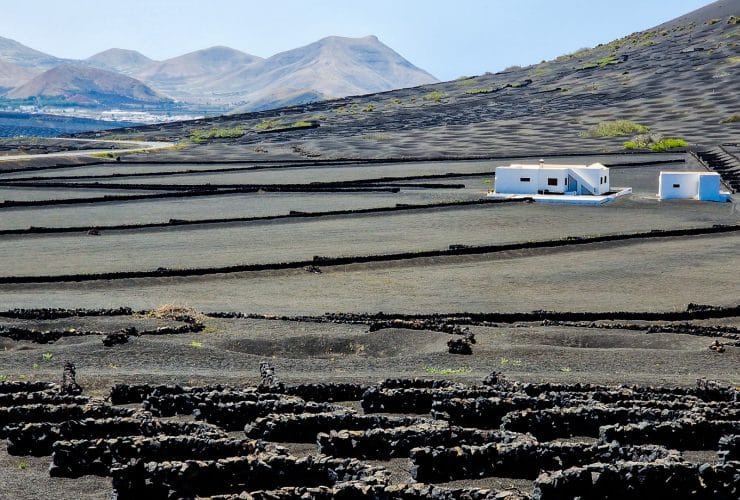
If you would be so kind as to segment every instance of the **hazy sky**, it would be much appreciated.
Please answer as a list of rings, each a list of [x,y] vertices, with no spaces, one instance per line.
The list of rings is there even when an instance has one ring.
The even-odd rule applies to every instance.
[[[163,59],[214,45],[225,45],[262,57],[307,44],[329,35],[357,37],[373,34],[413,63],[443,80],[502,69],[515,64],[526,65],[646,29],[708,4],[707,0],[306,0],[1,0],[0,5],[0,35],[59,57],[84,58],[111,47],[134,49],[154,59]]]

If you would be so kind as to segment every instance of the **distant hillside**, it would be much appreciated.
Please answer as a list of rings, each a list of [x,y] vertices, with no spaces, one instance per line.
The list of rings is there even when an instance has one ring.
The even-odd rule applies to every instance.
[[[659,142],[661,138],[682,138],[693,147],[721,144],[740,144],[740,0],[722,0],[653,28],[555,58],[540,64],[428,85],[312,103],[297,103],[293,107],[133,129],[132,134],[150,139],[187,140],[194,131],[238,127],[245,132],[234,139],[216,139],[176,153],[179,159],[199,158],[211,151],[243,158],[335,158],[484,157],[529,154],[556,156],[566,152],[591,152],[626,151],[625,142],[636,151],[651,151],[647,141]],[[334,50],[340,53],[335,60],[344,61],[345,49],[328,40],[266,59],[260,66],[275,65],[270,77],[287,87],[303,85],[302,75],[343,75],[343,68],[309,61],[331,60]],[[319,127],[289,129],[293,123],[314,121]],[[259,75],[245,72],[244,80],[258,79]],[[352,92],[351,83],[334,91]],[[263,134],[271,127],[288,131]],[[635,137],[649,127],[649,136]],[[329,83],[322,90],[331,91]]]
[[[151,93],[163,95],[197,106],[216,105],[222,109],[257,110],[317,101],[323,99],[376,92],[437,82],[432,75],[416,67],[373,36],[361,38],[328,37],[306,46],[281,53],[265,59],[223,46],[207,48],[162,61],[155,61],[136,51],[116,48],[106,50],[81,61],[75,61],[63,71],[41,75],[37,73],[71,63],[27,47],[12,40],[0,38],[0,75],[0,90],[15,89],[5,95],[10,98],[30,97],[37,91],[47,95],[75,96],[69,103],[113,102],[117,87],[125,90],[119,99],[126,101],[133,98],[129,90],[141,93],[141,100],[148,102],[156,100]],[[123,78],[120,84],[112,84],[113,77],[89,73],[72,76],[86,68],[113,72],[138,80],[150,88],[151,92]],[[96,95],[85,95],[88,87]],[[104,84],[90,84],[97,80],[108,82]],[[28,81],[35,76],[40,76],[35,82]],[[101,100],[101,92],[108,96]]]
[[[0,95],[5,90],[10,90],[27,82],[39,74],[40,71],[29,68],[22,67],[12,63],[0,61]]]
[[[130,76],[135,75],[151,65],[156,64],[153,60],[136,51],[116,48],[112,48],[96,54],[84,60],[92,66],[118,72]]]
[[[263,59],[228,47],[217,46],[193,52],[160,62],[153,63],[137,72],[136,77],[140,79],[170,95],[180,98],[204,99],[204,89],[209,89],[208,94],[222,92],[220,82],[226,75],[250,66]]]
[[[138,80],[114,72],[83,66],[69,64],[54,68],[37,76],[25,84],[7,93],[6,97],[13,99],[26,99],[34,97],[60,98],[70,103],[89,104],[104,104],[117,105],[123,103],[164,103],[170,101]]]
[[[0,61],[12,63],[25,68],[32,68],[40,70],[46,70],[69,61],[61,59],[28,47],[11,39],[0,37]]]
[[[328,37],[306,46],[277,54],[227,77],[219,83],[221,91],[239,92],[247,103],[239,108],[243,110],[265,109],[268,103],[272,106],[281,102],[285,104],[296,104],[296,96],[308,93],[317,94],[327,98],[364,94],[432,83],[439,81],[431,75],[415,66],[378,40],[374,35],[362,38]]]

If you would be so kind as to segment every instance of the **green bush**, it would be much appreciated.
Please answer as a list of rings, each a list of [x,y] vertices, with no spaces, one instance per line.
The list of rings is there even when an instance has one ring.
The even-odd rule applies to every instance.
[[[437,103],[441,102],[445,95],[444,93],[438,90],[436,90],[426,94],[423,98],[423,100],[437,102]]]
[[[609,65],[613,65],[618,63],[619,61],[615,54],[613,54],[596,61],[589,62],[583,65],[580,69],[589,69],[598,67],[601,68]]]
[[[375,105],[371,103],[369,103],[361,110],[364,112],[371,112],[375,110]]]
[[[278,127],[282,124],[282,120],[278,118],[272,119],[264,119],[257,124],[254,128],[257,130],[267,130]]]
[[[477,88],[468,90],[464,93],[471,95],[480,94],[492,93],[497,89],[490,87],[488,88]]]
[[[214,128],[207,130],[197,130],[192,132],[190,138],[192,142],[201,143],[210,139],[233,138],[241,137],[244,133],[244,129],[238,126],[231,128]]]
[[[613,137],[637,133],[638,134],[643,134],[649,131],[650,127],[645,126],[629,120],[615,120],[603,122],[580,134],[583,137]]]
[[[720,123],[724,124],[727,123],[735,123],[740,122],[740,114],[734,114],[730,116],[721,120]]]
[[[679,138],[666,138],[649,146],[651,150],[658,152],[667,151],[665,150],[676,148],[680,148],[688,146],[688,142],[683,139]]]

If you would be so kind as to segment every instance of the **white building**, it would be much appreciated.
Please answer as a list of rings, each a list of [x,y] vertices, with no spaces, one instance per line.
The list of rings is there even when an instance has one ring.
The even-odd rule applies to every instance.
[[[674,199],[690,199],[706,201],[729,201],[731,196],[729,192],[723,192],[720,190],[721,186],[721,175],[715,172],[684,172],[664,171],[659,174],[659,191],[658,196],[661,200]]]
[[[497,167],[495,171],[495,190],[487,195],[496,198],[513,198],[530,197],[539,202],[560,203],[601,204],[615,199],[620,196],[631,193],[631,188],[620,188],[617,192],[613,192],[610,185],[609,169],[600,163],[588,165],[571,165],[545,164],[543,159],[537,164],[515,164]]]
[[[539,165],[531,165],[513,164],[509,166],[497,167],[495,173],[495,192],[503,194],[546,194],[601,195],[610,192],[609,175],[609,169],[603,165],[596,163],[588,166],[580,165],[548,165],[541,160]]]

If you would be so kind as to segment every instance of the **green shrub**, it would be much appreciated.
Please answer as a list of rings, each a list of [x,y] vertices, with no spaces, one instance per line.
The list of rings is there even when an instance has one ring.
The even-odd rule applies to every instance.
[[[601,68],[609,65],[613,65],[618,63],[619,61],[615,54],[610,55],[596,61],[589,62],[583,65],[580,69],[589,69],[598,67]]]
[[[740,122],[740,114],[734,114],[730,116],[721,120],[720,122],[721,124],[730,123],[735,123]]]
[[[233,138],[241,137],[244,133],[244,129],[238,126],[237,127],[227,128],[214,128],[207,130],[196,130],[191,133],[191,141],[197,143],[201,143],[210,139]]]
[[[616,120],[603,122],[580,134],[583,137],[610,137],[626,135],[635,133],[640,134],[648,132],[651,128],[629,120]]]
[[[444,93],[438,90],[436,90],[426,94],[423,98],[423,100],[437,102],[437,103],[441,102],[445,95]]]
[[[278,127],[282,124],[282,120],[279,118],[275,118],[271,119],[264,119],[257,124],[254,128],[257,130],[267,130]]]
[[[688,146],[688,142],[683,139],[679,138],[666,138],[649,146],[652,151],[660,152],[675,148],[680,148]]]
[[[425,371],[429,374],[446,376],[451,375],[463,374],[471,372],[471,368],[467,367],[453,368],[445,368],[429,367],[425,367]]]
[[[375,105],[371,103],[369,103],[361,110],[364,112],[371,112],[375,110]]]
[[[464,93],[471,95],[480,94],[493,93],[496,89],[492,87],[488,87],[490,88],[477,88],[468,90]]]

